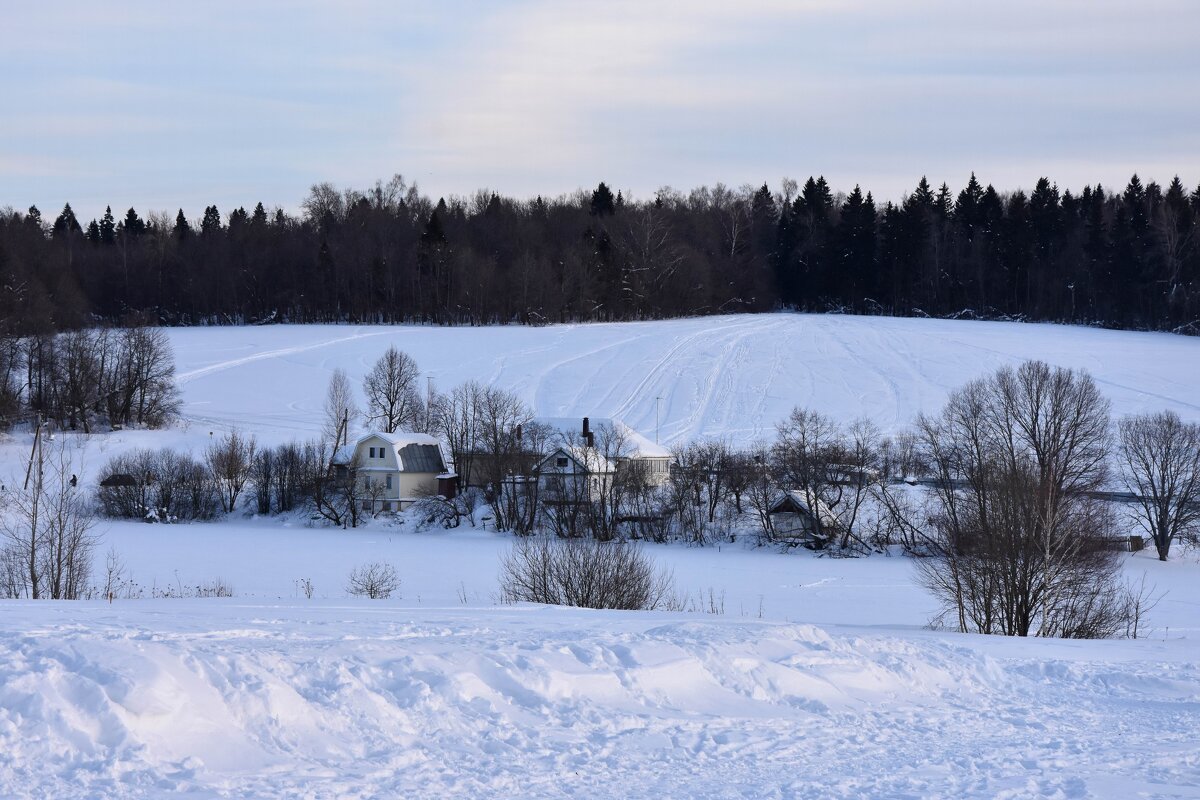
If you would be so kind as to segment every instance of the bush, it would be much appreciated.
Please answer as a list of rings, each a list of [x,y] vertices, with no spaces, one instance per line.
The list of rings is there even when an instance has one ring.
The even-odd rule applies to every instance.
[[[363,596],[373,599],[389,599],[393,592],[399,589],[401,581],[394,567],[386,562],[373,562],[353,569],[349,575],[346,591],[352,596]]]
[[[648,610],[665,606],[673,597],[673,577],[664,570],[656,570],[654,562],[636,545],[623,542],[602,542],[591,539],[571,539],[525,538],[517,541],[502,561],[500,579],[501,597],[504,602],[531,602],[599,609]]]
[[[116,456],[108,462],[101,474],[110,485],[100,485],[98,498],[103,514],[112,517],[142,519],[149,521],[204,520],[213,518],[218,511],[217,487],[205,466],[191,457],[168,449],[153,450],[143,449]]]

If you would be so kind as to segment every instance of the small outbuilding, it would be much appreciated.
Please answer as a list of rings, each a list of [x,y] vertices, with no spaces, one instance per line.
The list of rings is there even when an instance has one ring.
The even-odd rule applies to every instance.
[[[814,549],[824,549],[841,528],[837,518],[830,508],[812,493],[806,490],[789,490],[781,492],[768,509],[776,535],[780,540]]]

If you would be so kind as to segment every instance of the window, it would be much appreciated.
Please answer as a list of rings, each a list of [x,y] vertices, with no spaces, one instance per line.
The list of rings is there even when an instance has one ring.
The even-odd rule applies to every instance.
[[[382,510],[385,512],[390,512],[392,509],[392,505],[391,501],[386,501],[386,500],[382,502]]]
[[[363,500],[361,504],[362,510],[366,511],[370,511],[372,507],[372,500]]]
[[[385,479],[386,489],[390,490],[393,486],[392,475],[388,474]]]
[[[370,448],[369,449],[369,457],[373,459],[374,458],[376,457],[376,448],[372,447]]]
[[[566,468],[569,463],[569,459],[564,456],[560,456],[556,458],[556,467],[561,468]]]

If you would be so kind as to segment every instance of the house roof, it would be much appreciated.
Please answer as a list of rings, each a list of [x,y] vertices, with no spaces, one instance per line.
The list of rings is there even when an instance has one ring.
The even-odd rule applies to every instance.
[[[425,444],[411,443],[398,448],[400,470],[406,472],[439,473],[445,472],[446,468],[441,455],[440,448],[437,444]]]
[[[361,444],[365,440],[372,437],[380,438],[398,447],[402,447],[412,444],[439,445],[439,440],[430,435],[416,432],[398,431],[389,433],[376,431],[365,434],[357,440],[357,444]]]
[[[421,473],[442,473],[446,471],[446,467],[438,440],[434,437],[421,433],[397,431],[392,433],[380,432],[370,432],[358,438],[354,445],[339,448],[332,460],[334,464],[349,464],[367,440],[375,438],[388,442],[396,453],[399,471]]]
[[[538,464],[538,468],[561,453],[569,457],[588,472],[594,474],[615,472],[615,464],[594,449],[573,445],[560,445],[545,456]]]
[[[770,513],[784,510],[784,506],[789,506],[818,519],[823,527],[832,527],[838,525],[838,519],[831,509],[823,502],[806,490],[794,489],[781,492],[770,506]]]
[[[629,457],[640,458],[671,458],[671,453],[669,449],[658,444],[630,427],[620,419],[604,417],[588,417],[591,430],[597,433],[606,426],[620,433],[625,438],[625,448]],[[577,444],[581,436],[583,417],[539,417],[535,421],[553,428],[566,437],[573,444]]]

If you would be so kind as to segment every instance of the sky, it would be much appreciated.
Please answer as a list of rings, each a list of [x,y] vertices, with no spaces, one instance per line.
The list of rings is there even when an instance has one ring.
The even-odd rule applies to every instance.
[[[923,175],[959,190],[973,172],[1002,191],[1030,187],[1044,174],[1066,189],[1095,183],[1122,187],[1132,174],[1165,183],[1177,174],[1192,188],[1200,182],[1200,8],[1198,0],[976,0],[686,0],[532,0],[420,3],[381,0],[171,3],[58,1],[14,4],[0,18],[0,207],[37,205],[50,218],[68,201],[85,221],[111,207],[201,215],[206,205],[297,209],[311,185],[324,181],[361,189],[399,173],[431,197],[467,195],[483,188],[522,198],[562,195],[603,181],[643,199],[665,185],[681,190],[722,182],[732,187],[824,175],[836,192],[860,184],[881,199],[899,200]]]

